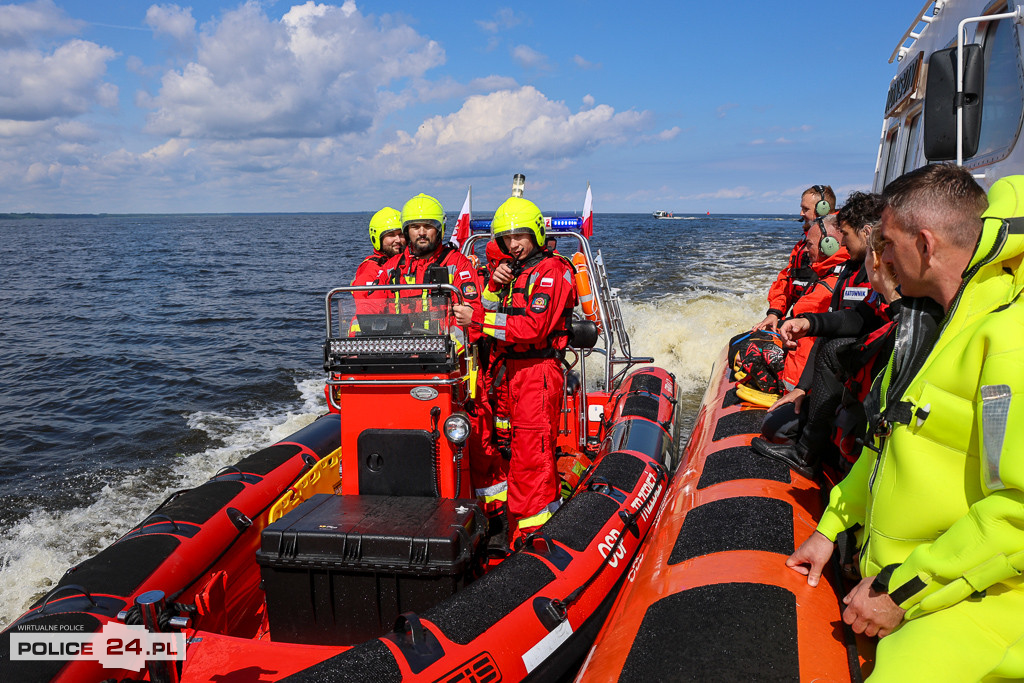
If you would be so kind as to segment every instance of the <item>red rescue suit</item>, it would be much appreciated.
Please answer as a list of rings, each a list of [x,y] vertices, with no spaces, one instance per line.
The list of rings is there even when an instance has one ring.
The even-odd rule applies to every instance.
[[[821,313],[829,310],[833,293],[844,263],[850,258],[846,248],[840,248],[834,255],[811,265],[816,276],[815,280],[792,306],[792,316],[795,317],[803,313]],[[787,352],[782,378],[786,391],[790,391],[797,386],[815,341],[815,337],[803,337],[797,341],[797,347]]]
[[[384,271],[383,267],[389,256],[375,249],[373,254],[365,258],[358,266],[350,286],[375,285]],[[379,298],[379,294],[375,296],[373,292],[365,291],[352,291],[356,306],[355,310],[357,314],[376,312],[379,307],[372,299]],[[358,330],[355,320],[352,320],[350,331]]]
[[[792,249],[787,266],[779,272],[778,276],[769,289],[767,298],[769,307],[766,314],[775,314],[780,320],[785,317],[795,303],[810,286],[815,277],[810,261],[810,256],[806,247],[806,240],[801,238]]]
[[[498,291],[492,284],[484,291],[482,309],[473,313],[472,328],[494,338],[492,365],[495,389],[497,394],[496,425],[505,414],[511,426],[510,456],[507,481],[507,506],[511,540],[527,534],[547,521],[558,507],[560,496],[554,449],[564,381],[561,359],[568,344],[568,326],[576,300],[572,266],[564,259],[541,249],[520,264],[521,270],[510,285]]]
[[[386,261],[377,280],[377,284],[434,284],[445,283],[453,285],[461,291],[466,303],[476,311],[480,309],[480,281],[475,268],[471,261],[452,246],[446,244],[424,257],[415,257],[410,247]],[[426,291],[412,289],[396,291],[389,300],[395,304],[394,312],[411,314],[418,317],[413,324],[430,329],[430,318],[436,318],[439,313],[437,299],[433,300]],[[449,329],[461,346],[467,342],[450,311],[447,317]],[[388,301],[376,293],[374,298],[378,305],[378,310],[386,310]],[[471,333],[470,343],[476,337]]]

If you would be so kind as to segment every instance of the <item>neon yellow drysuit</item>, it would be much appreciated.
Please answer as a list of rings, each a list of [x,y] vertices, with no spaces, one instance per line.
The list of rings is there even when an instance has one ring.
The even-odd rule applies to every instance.
[[[982,236],[967,272],[964,286],[946,314],[938,341],[903,395],[882,397],[882,410],[895,401],[901,402],[903,419],[892,424],[891,434],[879,441],[880,455],[866,448],[846,479],[835,488],[817,530],[830,539],[859,523],[864,527],[860,566],[862,575],[888,577],[889,596],[906,611],[905,620],[895,632],[879,642],[874,680],[980,680],[989,676],[1024,677],[1024,478],[1024,281],[1024,219],[1003,222],[1003,218],[1024,215],[1024,176],[1013,176],[992,185]],[[889,386],[891,365],[882,378],[883,389]]]

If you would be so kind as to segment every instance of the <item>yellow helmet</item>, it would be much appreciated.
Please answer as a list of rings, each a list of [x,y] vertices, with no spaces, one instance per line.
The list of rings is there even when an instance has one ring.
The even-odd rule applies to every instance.
[[[446,221],[444,211],[440,202],[433,197],[421,193],[406,202],[402,209],[401,218],[403,231],[411,223],[431,223],[439,230],[439,240],[443,240]]]
[[[520,197],[511,197],[498,207],[491,222],[492,234],[504,252],[508,253],[503,241],[497,238],[508,235],[529,233],[533,235],[536,246],[543,247],[545,240],[545,221],[539,208],[532,202]]]
[[[401,212],[391,207],[385,207],[373,215],[369,223],[369,237],[374,249],[380,251],[382,247],[382,239],[387,233],[398,230],[402,230]]]

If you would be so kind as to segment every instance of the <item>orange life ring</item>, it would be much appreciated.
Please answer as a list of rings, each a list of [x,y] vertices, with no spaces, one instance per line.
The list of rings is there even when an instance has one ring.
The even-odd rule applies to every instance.
[[[582,252],[577,252],[572,256],[572,261],[575,267],[575,282],[580,305],[582,309],[584,316],[587,320],[596,321],[600,330],[601,324],[595,298],[591,286],[589,272],[586,262],[586,259]]]

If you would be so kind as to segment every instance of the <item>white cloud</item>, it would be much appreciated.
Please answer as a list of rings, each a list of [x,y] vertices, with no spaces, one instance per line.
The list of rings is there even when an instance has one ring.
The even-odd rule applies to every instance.
[[[145,18],[145,23],[153,28],[156,35],[167,35],[182,46],[189,46],[196,40],[195,27],[195,20],[192,15],[191,8],[182,8],[177,5],[171,4],[169,5],[153,5],[148,8]]]
[[[201,29],[196,59],[179,70],[164,75],[159,93],[152,97],[148,131],[169,136],[222,139],[270,137],[287,138],[327,136],[369,130],[380,113],[381,91],[397,79],[421,77],[427,70],[444,63],[444,50],[405,25],[378,27],[349,1],[340,7],[310,2],[292,7],[279,21],[269,19],[258,4],[251,1]]]
[[[13,4],[0,5],[0,48],[28,45],[35,38],[39,36],[68,35],[79,31],[83,24],[70,18],[50,0],[37,0],[19,5]]]
[[[0,51],[0,119],[35,121],[58,117],[73,117],[87,112],[96,104],[107,107],[117,106],[117,87],[103,81],[107,62],[115,57],[115,51],[91,42],[75,39],[58,47],[49,55],[38,50],[18,48]]]
[[[546,70],[550,68],[548,64],[548,60],[547,56],[525,45],[517,45],[512,50],[512,56],[522,67],[530,69]]]
[[[590,62],[580,55],[576,54],[573,58],[573,60],[577,67],[582,69],[587,70],[597,69],[601,67],[601,63]]]
[[[664,141],[672,140],[678,136],[681,132],[681,128],[677,126],[672,127],[672,128],[664,130],[660,132],[655,136],[657,140]]]
[[[453,177],[462,175],[501,172],[513,162],[520,167],[543,163],[549,166],[583,154],[596,146],[623,141],[650,125],[650,114],[633,110],[617,113],[607,104],[573,114],[564,103],[550,100],[531,85],[515,90],[505,90],[468,98],[460,110],[447,116],[435,116],[424,121],[414,135],[399,130],[395,140],[381,148],[374,161],[378,171],[390,178]]]
[[[582,98],[583,106],[584,108],[589,109],[593,107],[595,103],[595,98],[589,93]]]
[[[477,20],[476,23],[483,31],[491,33],[496,33],[502,30],[513,28],[523,22],[523,19],[510,8],[502,8],[497,11],[492,20]]]

